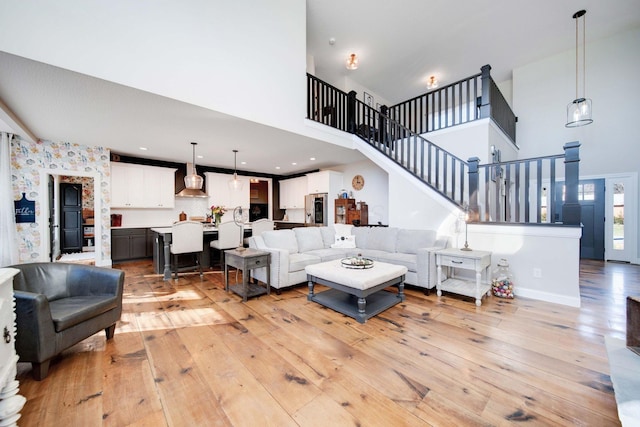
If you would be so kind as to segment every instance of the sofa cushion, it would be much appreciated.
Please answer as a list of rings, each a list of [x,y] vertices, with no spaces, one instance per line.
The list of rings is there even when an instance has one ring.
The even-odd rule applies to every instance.
[[[380,255],[378,261],[384,262],[392,264],[401,265],[405,266],[410,271],[417,272],[417,254],[399,253],[388,253],[388,252],[383,255]]]
[[[304,270],[307,265],[317,264],[321,261],[320,257],[306,253],[294,253],[289,255],[289,273],[294,272]]]
[[[318,227],[301,227],[293,229],[296,237],[298,248],[298,252],[302,253],[312,250],[320,249],[324,248],[324,244],[323,240],[322,235]]]
[[[367,248],[367,238],[369,231],[370,227],[353,227],[351,230],[351,234],[355,236],[356,240],[356,246],[359,248]]]
[[[400,229],[397,235],[397,239],[395,251],[399,253],[403,253],[416,254],[418,248],[426,248],[435,246],[436,240],[436,232],[432,230],[420,230]]]
[[[390,252],[396,252],[396,243],[398,228],[394,227],[371,227],[367,235],[366,245],[364,246],[357,242],[358,247],[380,250]]]
[[[321,260],[323,262],[339,259],[346,257],[349,250],[347,249],[329,248],[325,249],[314,250],[306,253],[310,255],[318,256]]]
[[[349,224],[341,224],[337,223],[339,224],[334,224],[334,227],[335,235],[344,236],[348,236],[354,234],[352,233],[353,225]]]
[[[79,324],[95,317],[110,310],[118,307],[118,297],[114,296],[76,296],[49,301],[49,305],[56,332],[60,332],[68,328]]]
[[[370,249],[356,248],[358,249],[352,250],[348,253],[348,256],[361,256],[365,258],[369,258],[373,260],[381,260],[381,258],[386,256],[390,252],[374,249]]]
[[[298,246],[296,237],[294,231],[290,229],[286,229],[284,230],[278,230],[266,231],[261,234],[266,246],[269,248],[287,250],[290,254],[298,252]]]
[[[335,231],[334,227],[332,225],[330,226],[322,227],[318,227],[320,230],[322,236],[324,248],[330,248],[333,243],[334,243]]]

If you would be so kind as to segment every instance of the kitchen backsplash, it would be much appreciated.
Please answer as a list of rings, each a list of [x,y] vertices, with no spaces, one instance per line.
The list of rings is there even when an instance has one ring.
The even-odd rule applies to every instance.
[[[175,198],[175,207],[171,209],[111,209],[111,214],[122,214],[122,227],[148,227],[169,226],[174,222],[179,220],[179,214],[184,211],[188,218],[195,216],[205,217],[209,210],[209,201],[205,198]]]

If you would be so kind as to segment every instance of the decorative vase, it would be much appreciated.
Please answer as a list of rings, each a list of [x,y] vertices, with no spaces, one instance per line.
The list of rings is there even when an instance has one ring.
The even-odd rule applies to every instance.
[[[219,226],[221,222],[221,217],[220,215],[216,215],[214,216],[215,222],[215,226],[216,228],[219,227]]]

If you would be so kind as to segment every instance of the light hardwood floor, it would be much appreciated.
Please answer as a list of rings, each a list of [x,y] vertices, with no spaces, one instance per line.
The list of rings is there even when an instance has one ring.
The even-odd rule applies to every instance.
[[[625,338],[626,295],[640,294],[640,270],[639,266],[588,261],[581,264],[582,309],[520,298],[509,300],[490,297],[478,309],[471,299],[446,294],[439,298],[409,287],[406,300],[363,324],[306,300],[306,285],[242,303],[238,296],[224,292],[221,273],[208,273],[202,282],[197,275],[166,282],[153,275],[150,261],[116,265],[126,271],[124,310],[113,340],[107,343],[102,332],[69,349],[51,365],[48,378],[38,383],[31,378],[29,364],[19,363],[20,391],[28,399],[19,426],[259,426],[404,426],[521,425],[619,425],[603,336],[607,334]]]

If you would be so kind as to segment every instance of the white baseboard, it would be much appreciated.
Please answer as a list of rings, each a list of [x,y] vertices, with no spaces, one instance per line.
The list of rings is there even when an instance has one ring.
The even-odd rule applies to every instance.
[[[519,296],[548,302],[560,304],[573,307],[580,307],[580,297],[573,297],[565,295],[562,295],[539,291],[530,289],[515,287],[514,292],[517,298]]]

